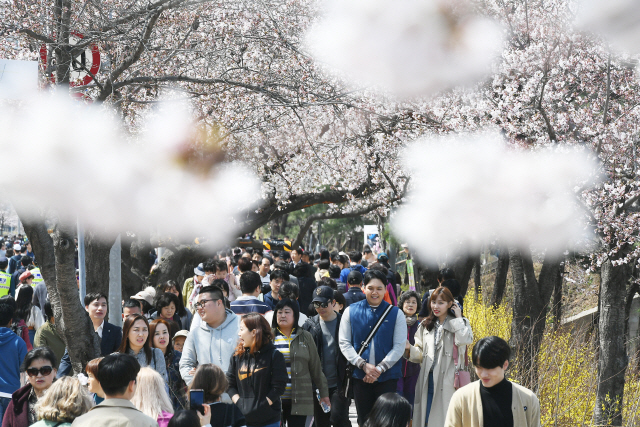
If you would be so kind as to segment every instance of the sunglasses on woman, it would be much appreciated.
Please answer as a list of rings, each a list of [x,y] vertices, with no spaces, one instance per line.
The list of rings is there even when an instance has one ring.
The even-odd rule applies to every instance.
[[[36,377],[39,372],[42,376],[46,376],[50,374],[51,374],[52,370],[53,370],[52,366],[44,366],[40,368],[30,368],[26,369],[26,373],[31,377]]]

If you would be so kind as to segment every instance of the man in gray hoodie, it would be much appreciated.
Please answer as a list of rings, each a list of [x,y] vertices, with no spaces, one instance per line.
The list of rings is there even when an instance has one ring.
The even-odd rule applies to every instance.
[[[201,289],[194,305],[202,321],[197,327],[192,328],[184,344],[180,364],[180,374],[188,386],[191,382],[197,366],[211,363],[217,365],[226,373],[231,357],[235,350],[237,343],[240,317],[230,310],[226,309],[221,288],[214,286],[206,286]],[[227,400],[229,396],[225,394],[222,400]]]

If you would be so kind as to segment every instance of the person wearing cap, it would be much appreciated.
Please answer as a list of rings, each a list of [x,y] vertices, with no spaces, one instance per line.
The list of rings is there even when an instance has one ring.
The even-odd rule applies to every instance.
[[[28,270],[24,272],[19,276],[19,284],[15,292],[15,297],[17,301],[21,289],[24,286],[31,286],[32,284],[33,276],[29,270]]]
[[[398,379],[401,377],[401,365],[399,361],[404,353],[407,333],[407,324],[403,312],[393,305],[369,344],[360,355],[358,353],[367,337],[390,305],[384,299],[386,288],[386,277],[381,271],[369,270],[364,274],[364,291],[366,298],[347,307],[341,321],[339,333],[339,346],[346,359],[354,366],[353,379],[353,390],[359,425],[364,425],[378,397],[385,393],[396,393]]]
[[[14,255],[9,259],[8,270],[8,274],[14,274],[19,267],[20,260],[22,259],[23,255],[26,256],[26,247],[22,248],[20,244],[16,243],[13,246]]]
[[[396,282],[395,272],[392,270],[390,265],[388,256],[385,252],[381,252],[377,257],[377,261],[378,263],[383,265],[387,270],[387,278],[389,283],[394,286],[394,290],[395,289],[395,285],[402,285],[397,283]],[[397,290],[395,293],[398,294]]]
[[[189,334],[189,330],[181,330],[176,333],[172,339],[173,348],[177,351],[182,352],[183,350],[184,343]]]
[[[20,283],[20,277],[27,269],[27,268],[32,262],[31,258],[27,256],[23,256],[19,261],[19,268],[14,271],[11,278],[11,289],[10,293],[12,296],[16,296],[15,293]],[[12,263],[10,259],[9,264]]]
[[[363,293],[362,288],[363,275],[358,271],[353,270],[347,277],[347,280],[349,287],[348,291],[344,295],[347,305],[347,307],[366,298],[365,294]]]
[[[8,259],[4,256],[0,258],[0,297],[7,296],[5,295],[13,294],[11,291],[11,275],[8,273],[6,271],[8,264]]]
[[[204,264],[200,263],[194,270],[194,276],[190,278],[186,279],[182,289],[183,301],[185,307],[193,312],[195,311],[189,306],[189,300],[195,285],[201,285],[205,275]]]
[[[122,340],[122,329],[119,327],[110,323],[105,320],[108,312],[108,299],[105,294],[98,292],[89,293],[85,296],[84,301],[85,308],[92,322],[94,330],[100,338],[100,348],[101,356],[107,356],[118,351]],[[72,373],[71,361],[67,350],[60,362],[60,367],[57,374],[57,379]]]
[[[349,418],[349,401],[341,391],[341,387],[345,371],[347,366],[347,362],[338,345],[338,341],[341,316],[335,309],[334,290],[328,286],[320,286],[314,291],[313,304],[317,314],[306,321],[302,328],[310,333],[316,346],[327,382],[331,404],[331,409],[329,413],[324,413],[318,401],[314,399],[314,416],[317,427],[328,427],[332,425],[338,427],[347,427],[351,426]]]
[[[142,306],[142,313],[148,320],[151,316],[151,312],[154,307],[155,288],[151,287],[148,287],[141,291],[130,297],[140,302]]]

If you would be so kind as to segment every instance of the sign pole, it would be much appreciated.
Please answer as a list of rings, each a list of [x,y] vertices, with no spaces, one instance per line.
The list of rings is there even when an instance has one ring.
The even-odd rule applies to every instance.
[[[109,270],[109,293],[108,297],[109,309],[109,322],[117,326],[121,326],[122,324],[121,308],[122,292],[121,265],[121,235],[118,236],[110,251],[109,260],[110,269]]]

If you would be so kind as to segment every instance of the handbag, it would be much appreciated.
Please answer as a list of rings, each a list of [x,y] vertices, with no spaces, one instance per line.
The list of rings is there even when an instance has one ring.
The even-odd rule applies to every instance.
[[[342,390],[345,398],[353,398],[353,382],[351,381],[355,368],[354,364],[348,363],[345,372],[345,376],[343,381]],[[361,356],[362,354],[369,345],[374,336],[391,310],[394,306],[390,304],[385,311],[362,344],[362,346],[358,352],[358,356]]]
[[[453,357],[455,370],[454,379],[454,387],[456,390],[467,385],[471,382],[470,378],[470,374],[468,370],[468,354],[465,350],[465,355],[464,370],[460,370],[458,366],[458,360],[459,362],[458,353],[458,348],[454,342],[453,349]]]

